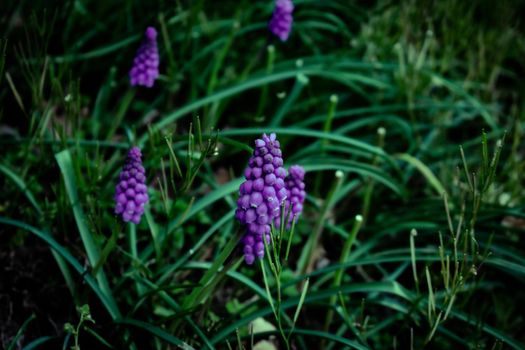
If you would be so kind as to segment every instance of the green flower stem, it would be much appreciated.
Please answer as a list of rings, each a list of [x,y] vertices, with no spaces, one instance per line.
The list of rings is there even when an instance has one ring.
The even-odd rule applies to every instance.
[[[318,220],[313,233],[309,238],[301,255],[298,264],[298,268],[301,274],[311,271],[314,263],[314,253],[324,226],[324,223],[330,211],[335,203],[335,194],[339,192],[344,179],[344,173],[338,169],[335,174],[335,179],[328,195],[321,210],[321,215]]]
[[[354,223],[352,230],[348,236],[343,247],[340,257],[339,262],[340,264],[344,264],[347,260],[351,249],[363,222],[363,217],[360,215],[356,215]],[[334,279],[332,285],[335,288],[339,287],[341,284],[344,271],[344,267],[335,272]],[[328,330],[333,318],[334,311],[333,307],[328,310],[325,322],[324,329],[325,331],[329,331]],[[336,303],[337,295],[333,295],[330,299],[329,304],[332,306]]]
[[[371,200],[375,183],[372,179],[368,178],[366,182],[365,193],[364,193],[362,214],[363,222],[367,220],[370,209]],[[377,131],[378,139],[378,147],[383,149],[385,140],[386,131],[383,127],[379,127]],[[375,155],[372,161],[372,166],[376,166],[379,162],[379,157]]]

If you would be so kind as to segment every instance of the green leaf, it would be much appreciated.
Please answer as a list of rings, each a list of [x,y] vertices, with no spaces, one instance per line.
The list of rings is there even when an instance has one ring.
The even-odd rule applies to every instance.
[[[66,189],[76,222],[78,230],[85,248],[89,261],[92,267],[96,266],[99,259],[100,250],[94,241],[87,223],[87,219],[82,208],[80,199],[78,195],[76,183],[76,177],[74,171],[71,155],[68,149],[56,154],[55,157],[62,173]]]
[[[415,167],[426,179],[430,185],[434,188],[439,196],[441,196],[446,192],[443,186],[430,169],[422,162],[418,159],[408,154],[404,153],[393,156],[404,161]]]
[[[28,318],[24,321],[24,322],[11,341],[8,347],[7,346],[7,350],[11,350],[15,349],[15,345],[16,346],[19,339],[24,333],[29,325],[29,323],[35,319],[37,317],[33,314]]]

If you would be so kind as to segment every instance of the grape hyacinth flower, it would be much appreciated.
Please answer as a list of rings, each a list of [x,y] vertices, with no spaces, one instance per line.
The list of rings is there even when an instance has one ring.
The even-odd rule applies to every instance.
[[[132,147],[128,154],[123,168],[119,177],[119,181],[115,191],[115,213],[120,216],[124,222],[132,222],[139,225],[144,209],[144,205],[148,202],[149,198],[147,192],[147,187],[145,183],[145,170],[142,164],[141,156],[143,155],[138,147]]]
[[[269,27],[270,31],[282,41],[286,41],[288,38],[292,28],[292,24],[293,20],[292,14],[294,6],[291,0],[276,0],[274,9],[272,17],[269,23]]]
[[[285,208],[284,219],[288,218],[287,227],[289,228],[293,220],[297,219],[302,211],[304,201],[306,196],[304,179],[305,173],[304,168],[298,165],[294,165],[289,168],[289,173],[285,179],[285,188],[287,192],[287,197],[285,203]],[[276,219],[275,223],[278,228],[280,225],[280,220]],[[291,208],[291,212],[289,212],[290,206]]]
[[[133,62],[133,65],[129,73],[130,79],[131,86],[139,85],[147,87],[152,87],[159,74],[159,57],[157,43],[156,39],[157,35],[157,31],[152,27],[148,27],[145,33],[146,38],[145,39],[138,50]]]
[[[277,136],[273,133],[268,136],[264,133],[261,139],[255,140],[255,150],[244,173],[246,181],[242,183],[239,190],[240,196],[237,202],[236,218],[245,226],[246,231],[242,241],[244,248],[244,257],[247,264],[252,265],[256,257],[260,259],[264,258],[264,239],[270,244],[271,223],[280,216],[280,208],[287,195],[285,183],[286,170],[282,167],[283,163],[282,154]]]

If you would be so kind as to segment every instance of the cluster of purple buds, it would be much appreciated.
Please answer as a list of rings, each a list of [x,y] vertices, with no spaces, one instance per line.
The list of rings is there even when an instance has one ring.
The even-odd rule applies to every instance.
[[[276,138],[276,134],[272,133],[268,136],[264,133],[261,139],[256,139],[254,152],[245,171],[246,181],[240,185],[240,195],[235,216],[246,229],[242,242],[244,246],[244,256],[247,264],[252,265],[256,257],[260,259],[264,257],[265,242],[270,245],[271,223],[280,216],[280,208],[287,195],[285,184],[286,170],[282,167],[283,161],[279,142]]]
[[[152,87],[159,74],[159,57],[157,43],[156,39],[157,35],[157,31],[152,27],[148,27],[145,34],[146,37],[138,50],[133,62],[133,65],[129,73],[131,86],[139,85],[147,87]]]
[[[289,228],[293,220],[296,220],[302,211],[304,202],[306,196],[304,179],[305,173],[304,168],[298,165],[294,165],[289,167],[289,172],[285,179],[285,188],[287,193],[287,197],[285,203],[284,219],[288,218],[287,227]],[[275,220],[276,227],[280,227],[280,220]]]
[[[129,152],[126,159],[125,164],[120,174],[119,181],[115,191],[115,213],[120,216],[124,222],[132,222],[138,225],[144,212],[144,205],[148,202],[149,198],[147,192],[145,170],[142,165],[141,152],[138,147],[133,147]]]
[[[272,17],[269,23],[269,28],[271,32],[275,35],[282,41],[286,41],[290,34],[292,27],[293,20],[292,13],[294,9],[294,6],[291,0],[276,0],[274,9]]]

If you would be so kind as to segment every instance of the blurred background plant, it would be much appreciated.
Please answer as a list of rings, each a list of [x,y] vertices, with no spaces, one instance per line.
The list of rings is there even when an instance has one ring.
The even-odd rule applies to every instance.
[[[273,1],[66,1],[62,2],[5,0],[0,5],[0,339],[3,348],[196,348],[222,349],[349,348],[364,349],[387,348],[524,348],[525,267],[523,237],[525,227],[523,173],[525,169],[523,136],[524,118],[525,28],[520,14],[525,12],[523,1],[380,1],[366,4],[343,1],[295,1],[293,30],[286,43],[271,36],[267,27],[273,8]],[[243,264],[237,242],[242,233],[234,217],[238,188],[255,139],[263,133],[277,132],[286,166],[300,163],[306,170],[307,197],[303,213],[293,228],[289,253],[267,255],[265,268]],[[133,145],[141,146],[151,200],[139,225],[123,225],[113,214],[115,184],[127,151]],[[157,27],[161,74],[152,89],[130,87],[128,73],[147,26]]]

